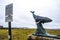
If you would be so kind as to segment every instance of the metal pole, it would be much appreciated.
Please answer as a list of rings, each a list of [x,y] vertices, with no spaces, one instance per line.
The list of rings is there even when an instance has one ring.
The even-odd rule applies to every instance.
[[[9,29],[8,27],[9,32],[8,39],[11,40],[12,40],[11,28],[11,22],[8,22],[8,25]]]

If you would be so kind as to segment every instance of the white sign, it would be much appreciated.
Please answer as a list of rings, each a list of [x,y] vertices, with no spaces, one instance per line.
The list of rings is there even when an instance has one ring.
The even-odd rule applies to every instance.
[[[6,5],[5,13],[6,12],[5,14],[6,16],[9,15],[13,15],[13,4],[8,4],[10,5]]]
[[[10,5],[6,5],[5,14],[5,20],[6,22],[10,22],[13,21],[13,17],[12,19],[13,15],[13,4],[8,4]]]

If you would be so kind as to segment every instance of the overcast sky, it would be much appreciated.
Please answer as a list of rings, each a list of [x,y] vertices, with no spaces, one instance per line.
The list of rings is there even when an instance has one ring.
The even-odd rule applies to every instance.
[[[36,24],[34,19],[33,18],[32,13],[31,15],[30,11],[35,11],[35,14],[40,16],[44,16],[49,18],[53,20],[52,22],[43,24],[44,28],[55,29],[57,28],[60,29],[60,0],[0,0],[0,25],[3,25],[4,27],[8,27],[8,22],[5,22],[5,6],[11,3],[13,3],[13,18],[12,27],[25,27],[32,28],[36,28]]]

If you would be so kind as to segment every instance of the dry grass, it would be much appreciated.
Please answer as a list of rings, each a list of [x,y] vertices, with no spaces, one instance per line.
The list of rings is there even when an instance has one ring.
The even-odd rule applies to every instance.
[[[33,34],[35,31],[35,29],[12,29],[12,40],[27,40],[29,34]],[[8,40],[8,29],[0,29],[0,40]],[[49,34],[53,34],[57,35],[58,34],[59,35],[60,34],[60,30],[47,30],[47,32],[51,33]]]

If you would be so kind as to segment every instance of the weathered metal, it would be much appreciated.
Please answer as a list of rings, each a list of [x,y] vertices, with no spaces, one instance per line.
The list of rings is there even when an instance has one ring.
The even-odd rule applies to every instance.
[[[32,35],[36,36],[40,36],[47,37],[60,39],[60,36],[55,35],[51,35],[49,34],[48,36],[48,34],[45,29],[44,29],[42,24],[44,23],[51,22],[53,21],[49,18],[47,17],[38,16],[33,13],[36,11],[30,11],[33,15],[33,17],[35,20],[37,27],[37,28],[36,32]]]

